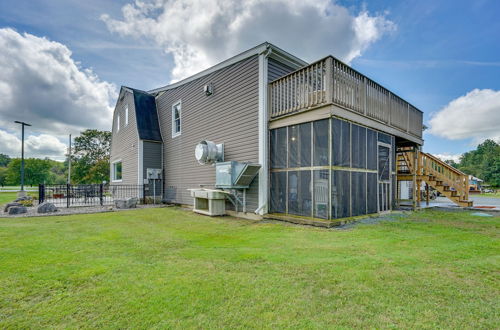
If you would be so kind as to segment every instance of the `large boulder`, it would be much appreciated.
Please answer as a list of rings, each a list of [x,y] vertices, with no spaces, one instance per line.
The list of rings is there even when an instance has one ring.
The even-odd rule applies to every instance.
[[[12,202],[7,204],[6,204],[4,208],[4,212],[9,212],[9,210],[11,207],[22,206],[24,206],[21,203],[17,202]]]
[[[18,197],[15,201],[14,199],[14,202],[19,202],[28,200],[32,200],[34,198],[30,196],[25,195],[27,196],[22,196]]]
[[[117,200],[113,201],[115,202],[115,207],[119,209],[124,209],[135,208],[137,207],[138,199],[139,198],[133,197],[131,198]]]
[[[27,213],[27,208],[24,206],[13,206],[9,208],[9,215],[13,215]]]
[[[53,204],[48,202],[44,202],[37,206],[37,213],[52,213],[57,211],[57,207]]]

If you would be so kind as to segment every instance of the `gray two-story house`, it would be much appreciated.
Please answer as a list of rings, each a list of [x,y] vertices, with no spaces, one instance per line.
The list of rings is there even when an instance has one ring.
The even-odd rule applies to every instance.
[[[237,216],[270,217],[294,220],[336,222],[340,219],[392,210],[397,200],[397,174],[401,170],[405,180],[413,180],[415,188],[423,180],[431,182],[439,174],[417,173],[418,152],[422,143],[422,112],[398,96],[331,56],[310,64],[270,43],[263,43],[184,80],[146,92],[123,86],[114,112],[111,154],[111,176],[113,184],[143,184],[149,168],[161,171],[163,199],[170,203],[192,205],[193,200],[188,189],[215,186],[215,171],[213,166],[200,165],[194,156],[194,148],[202,139],[224,144],[224,161],[252,162],[261,166],[258,174],[245,192],[244,207],[239,209],[228,204],[228,209]],[[396,157],[397,151],[404,157]],[[460,196],[462,202],[467,196]]]

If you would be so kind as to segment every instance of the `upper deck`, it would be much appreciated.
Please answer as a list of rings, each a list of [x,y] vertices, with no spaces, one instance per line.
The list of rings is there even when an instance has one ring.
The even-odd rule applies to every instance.
[[[380,127],[384,126],[392,128],[391,132],[401,132],[403,137],[413,137],[413,141],[421,141],[423,128],[423,112],[372,80],[331,56],[329,56],[271,82],[269,86],[269,117],[271,121],[320,108],[328,105],[332,105],[367,119]]]

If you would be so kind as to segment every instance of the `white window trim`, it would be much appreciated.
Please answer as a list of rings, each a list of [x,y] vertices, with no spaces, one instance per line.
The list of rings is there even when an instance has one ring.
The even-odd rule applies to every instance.
[[[172,105],[171,116],[172,114],[171,123],[172,138],[174,138],[181,135],[182,131],[182,101],[180,100],[176,102]],[[175,110],[174,110],[176,106],[179,106],[180,109],[179,114],[179,119],[181,124],[180,126],[180,130],[179,132],[175,132]]]
[[[111,182],[122,182],[123,180],[123,164],[122,159],[117,159],[111,163],[112,168],[111,177]],[[115,164],[121,162],[122,164],[122,179],[116,180],[114,179],[115,175]]]
[[[125,116],[125,121],[124,125],[125,127],[128,126],[129,120],[129,108],[127,103],[124,108],[124,113],[125,111],[124,118]]]
[[[120,116],[118,113],[117,118],[117,132],[119,132],[120,128]]]

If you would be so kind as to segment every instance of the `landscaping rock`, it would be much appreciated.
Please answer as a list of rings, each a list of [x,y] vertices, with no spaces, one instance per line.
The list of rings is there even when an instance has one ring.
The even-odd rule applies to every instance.
[[[44,202],[37,207],[37,213],[50,213],[55,212],[57,211],[57,207],[53,204],[48,202]]]
[[[23,196],[19,197],[15,200],[13,201],[15,202],[19,202],[27,200],[31,200],[34,199],[30,196]]]
[[[131,198],[120,200],[115,200],[115,207],[119,209],[124,209],[135,208],[137,207],[138,199],[138,198],[133,197]]]
[[[27,213],[27,208],[23,206],[13,206],[9,208],[9,215],[13,215]]]
[[[9,212],[9,208],[17,206],[22,206],[22,204],[18,202],[13,202],[6,204],[6,206],[4,208],[4,212]]]

